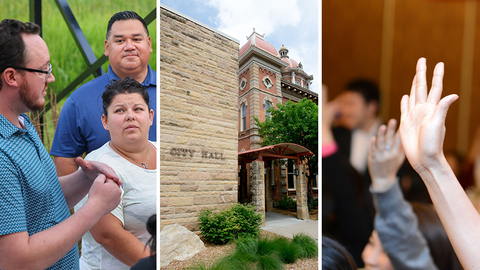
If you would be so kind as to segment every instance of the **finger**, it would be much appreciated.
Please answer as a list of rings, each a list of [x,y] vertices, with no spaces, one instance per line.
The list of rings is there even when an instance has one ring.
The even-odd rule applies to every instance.
[[[408,114],[409,110],[408,106],[409,107],[408,103],[409,101],[409,96],[407,95],[403,95],[401,101],[400,105],[401,115],[401,121],[402,123]]]
[[[377,149],[383,150],[384,149],[385,141],[385,133],[386,127],[385,125],[381,125],[378,130],[377,133],[376,145]]]
[[[84,160],[83,158],[79,157],[77,157],[75,161],[76,161],[77,165],[81,167],[82,169],[83,170],[90,166],[90,161]]]
[[[451,94],[441,99],[438,104],[436,108],[432,117],[432,119],[437,126],[440,125],[444,125],[445,123],[446,116],[449,108],[451,104],[459,98],[457,94]]]
[[[370,159],[374,157],[376,149],[376,145],[375,147],[376,142],[376,138],[377,137],[373,136],[370,138],[369,147],[369,154],[368,158]]]
[[[422,57],[417,62],[416,70],[415,97],[415,104],[420,104],[425,103],[427,97],[427,93],[426,72],[427,69],[426,64],[426,59]]]
[[[385,140],[385,146],[387,146],[391,148],[393,145],[393,137],[395,133],[396,124],[396,120],[394,119],[390,119],[387,126]]]
[[[112,179],[111,179],[107,177],[104,183],[107,184],[115,184],[113,185],[117,186],[117,182]]]
[[[108,178],[112,179],[117,182],[119,181],[119,178],[116,173],[111,167],[106,164],[101,162],[91,161],[86,161],[88,166],[90,170],[93,170],[99,173],[101,173],[105,175]]]
[[[107,180],[106,176],[103,174],[98,174],[96,178],[94,180],[92,185],[95,185],[104,184]]]
[[[411,89],[407,105],[408,105],[407,111],[411,110],[415,105],[416,91],[415,91],[417,80],[417,76],[415,75],[413,80],[412,83]]]
[[[427,100],[427,102],[432,103],[436,105],[439,101],[441,97],[443,89],[444,64],[440,61],[435,67],[432,80],[432,86],[429,94]]]
[[[116,173],[115,172],[111,167],[107,166],[106,165],[102,171],[103,175],[104,173],[106,177],[113,180],[114,181],[120,184],[121,184],[120,180]]]

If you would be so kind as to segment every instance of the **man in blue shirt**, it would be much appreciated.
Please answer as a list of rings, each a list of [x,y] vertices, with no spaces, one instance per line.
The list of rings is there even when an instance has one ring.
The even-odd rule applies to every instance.
[[[108,24],[105,45],[105,55],[109,57],[110,66],[107,73],[81,86],[69,96],[62,109],[56,129],[50,154],[54,156],[54,162],[59,176],[70,174],[77,170],[78,166],[75,161],[76,157],[97,149],[110,140],[109,133],[103,127],[101,120],[103,110],[101,97],[106,85],[110,84],[112,79],[123,79],[127,77],[131,77],[147,87],[150,98],[150,108],[156,110],[156,72],[152,70],[148,64],[152,50],[150,36],[145,22],[138,14],[132,11],[123,11],[113,15]],[[149,140],[156,141],[156,116],[155,114],[149,134]]]
[[[32,23],[24,23],[17,20],[5,19],[0,24],[0,269],[79,269],[77,242],[100,218],[115,208],[120,200],[121,191],[119,187],[121,183],[113,170],[104,164],[96,162],[86,161],[81,158],[75,160],[81,169],[70,175],[58,178],[53,163],[29,118],[24,113],[44,107],[47,84],[54,81],[48,48],[46,44],[39,35],[40,27]],[[73,208],[88,192],[90,198],[86,205],[71,216],[68,208]]]

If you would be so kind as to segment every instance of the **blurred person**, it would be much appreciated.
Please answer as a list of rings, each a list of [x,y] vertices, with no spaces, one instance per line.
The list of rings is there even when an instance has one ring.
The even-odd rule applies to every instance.
[[[446,131],[445,124],[446,115],[451,104],[458,99],[458,95],[452,94],[442,98],[444,69],[444,63],[438,63],[433,72],[432,85],[429,93],[427,95],[426,66],[426,58],[420,58],[417,63],[416,72],[409,95],[403,95],[401,102],[401,121],[399,130],[402,143],[405,154],[414,169],[419,173],[426,185],[441,221],[460,261],[465,269],[477,269],[480,264],[480,258],[477,253],[480,248],[480,216],[470,201],[449,165],[445,157],[443,149],[443,143]]]
[[[128,269],[141,259],[150,256],[152,251],[145,245],[151,237],[145,225],[151,215],[156,214],[156,171],[157,165],[155,144],[148,140],[148,134],[153,120],[154,112],[149,106],[149,96],[145,87],[132,78],[128,77],[122,80],[114,80],[106,89],[102,96],[104,113],[101,118],[104,127],[110,134],[111,140],[98,149],[88,154],[85,159],[103,162],[113,168],[122,182],[122,195],[120,204],[110,213],[101,218],[82,238],[82,255],[80,259],[80,269],[92,269],[115,270]],[[81,208],[89,197],[85,197],[74,209]]]
[[[81,168],[68,176],[57,177],[55,167],[31,121],[25,113],[44,108],[47,85],[55,80],[50,62],[50,57],[47,45],[40,36],[40,27],[33,23],[24,23],[18,20],[6,19],[0,23],[0,162],[0,269],[78,269],[78,242],[83,234],[89,230],[101,217],[108,213],[119,204],[121,191],[119,188],[120,182],[114,171],[104,164],[79,158],[74,161]],[[90,195],[84,206],[71,216],[69,210],[89,192]]]
[[[382,121],[378,118],[379,98],[379,91],[375,83],[365,80],[355,80],[349,83],[337,99],[327,103],[327,88],[323,88],[322,125],[322,186],[322,207],[324,217],[322,223],[324,232],[335,237],[343,245],[349,250],[359,267],[363,265],[361,253],[368,240],[373,227],[374,210],[371,196],[368,189],[371,182],[367,167],[368,144],[371,136],[375,134]],[[343,126],[332,127],[337,119]]]
[[[345,270],[356,270],[357,268],[353,259],[350,253],[337,241],[333,239],[326,236],[322,236],[322,260],[321,264],[322,266],[322,270],[336,270],[340,269]]]
[[[50,153],[54,157],[54,161],[59,177],[76,171],[78,167],[75,162],[75,158],[85,153],[87,154],[103,145],[111,139],[109,133],[104,131],[101,119],[102,113],[102,101],[101,96],[106,87],[111,81],[130,77],[147,87],[147,91],[150,96],[150,108],[156,110],[156,72],[152,70],[148,64],[150,56],[152,52],[151,41],[146,23],[138,14],[132,11],[123,11],[113,15],[108,22],[105,44],[105,54],[108,58],[110,63],[107,73],[79,87],[68,97],[61,111]],[[149,140],[156,141],[156,119],[154,115],[153,125],[149,132]]]
[[[420,238],[414,239],[409,236],[413,230],[409,229],[396,235],[385,235],[384,240],[381,240],[378,232],[374,230],[362,254],[365,265],[365,270],[372,269],[384,270],[397,269],[413,269],[426,270],[430,269],[449,270],[459,270],[463,269],[457,257],[433,205],[422,203],[412,202],[410,208],[413,209],[411,216],[418,219],[418,228],[415,226]],[[387,252],[385,245],[389,246]],[[413,240],[413,243],[408,241]]]
[[[133,266],[132,266],[131,270],[155,270],[156,268],[156,214],[153,214],[148,220],[146,225],[147,229],[151,236],[150,240],[147,242],[147,246],[149,247],[151,251],[151,255],[148,257],[141,259]]]
[[[375,218],[375,228],[362,254],[366,269],[406,269],[410,270],[417,269],[435,269],[448,270],[461,269],[460,265],[438,216],[431,204],[417,203],[408,203],[403,197],[396,174],[402,165],[405,158],[398,132],[395,133],[396,121],[392,119],[388,122],[388,126],[382,125],[379,129],[376,137],[371,137],[368,160],[369,171],[372,179],[371,191],[373,196],[377,212]]]

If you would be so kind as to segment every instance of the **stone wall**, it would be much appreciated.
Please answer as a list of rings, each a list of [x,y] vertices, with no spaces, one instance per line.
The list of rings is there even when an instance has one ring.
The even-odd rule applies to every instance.
[[[162,6],[160,12],[160,182],[160,206],[161,228],[169,224],[178,223],[193,231],[197,230],[197,216],[202,209],[226,208],[237,201],[238,177],[238,65],[239,42],[213,29],[209,28]]]

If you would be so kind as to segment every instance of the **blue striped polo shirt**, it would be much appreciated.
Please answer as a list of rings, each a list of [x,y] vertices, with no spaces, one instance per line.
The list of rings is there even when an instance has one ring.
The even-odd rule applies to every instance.
[[[57,176],[53,162],[45,148],[28,116],[22,115],[26,129],[20,129],[0,114],[0,235],[3,235],[26,231],[31,235],[52,227],[68,218],[70,213]],[[78,248],[76,244],[63,258],[48,269],[78,269]]]

